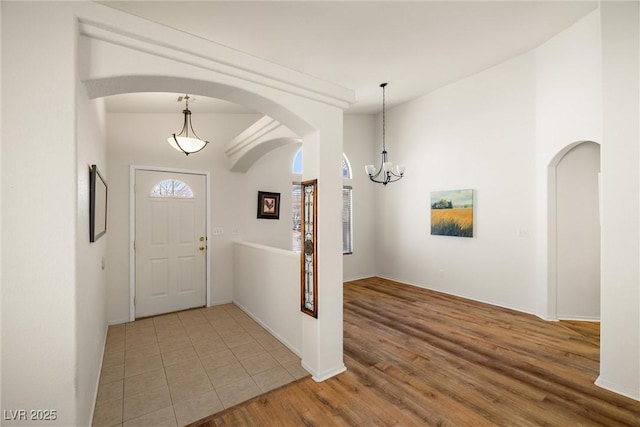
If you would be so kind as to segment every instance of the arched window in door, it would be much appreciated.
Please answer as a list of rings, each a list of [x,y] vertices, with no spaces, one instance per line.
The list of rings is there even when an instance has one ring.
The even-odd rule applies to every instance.
[[[150,197],[163,197],[186,198],[192,198],[194,197],[193,193],[191,189],[187,184],[182,181],[174,179],[165,179],[156,184],[152,189],[150,193]]]

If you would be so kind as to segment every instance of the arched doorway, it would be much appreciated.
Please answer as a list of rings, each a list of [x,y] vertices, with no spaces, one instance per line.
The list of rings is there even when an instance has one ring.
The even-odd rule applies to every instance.
[[[581,141],[567,146],[556,155],[549,166],[549,301],[550,317],[558,319],[600,320],[600,187],[599,183],[600,163],[600,145],[590,141]]]
[[[318,208],[318,222],[323,224],[322,257],[318,257],[318,283],[324,289],[318,318],[302,319],[298,325],[303,335],[300,351],[305,367],[318,382],[345,370],[342,348],[342,287],[341,222],[333,213],[334,207],[340,205],[342,179],[333,166],[342,154],[343,110],[356,100],[353,91],[296,73],[201,39],[148,22],[116,14],[111,18],[101,19],[99,25],[93,24],[96,20],[82,19],[79,28],[81,37],[78,46],[79,77],[89,100],[115,94],[135,92],[162,92],[185,93],[231,101],[267,115],[288,128],[301,138],[305,150],[312,154],[305,159],[305,174],[311,179],[321,176],[323,184],[317,191],[323,202]],[[125,295],[120,286],[112,299],[122,301]],[[211,280],[229,283],[223,276]],[[292,304],[289,309],[297,312],[299,307]]]

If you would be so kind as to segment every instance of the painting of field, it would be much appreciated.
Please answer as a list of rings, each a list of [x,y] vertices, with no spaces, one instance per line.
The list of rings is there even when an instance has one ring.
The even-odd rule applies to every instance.
[[[440,235],[464,237],[473,237],[473,190],[452,190],[450,191],[437,191],[431,193],[431,235]]]

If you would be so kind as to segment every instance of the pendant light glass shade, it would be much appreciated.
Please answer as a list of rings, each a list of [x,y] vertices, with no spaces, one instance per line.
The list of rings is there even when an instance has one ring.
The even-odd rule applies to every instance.
[[[208,142],[196,138],[188,137],[183,137],[173,134],[173,136],[168,138],[167,140],[171,146],[177,150],[182,152],[186,154],[186,155],[201,151],[205,147]]]

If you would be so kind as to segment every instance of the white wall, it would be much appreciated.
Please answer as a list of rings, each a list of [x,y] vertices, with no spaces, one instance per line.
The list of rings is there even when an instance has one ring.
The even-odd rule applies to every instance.
[[[555,273],[549,263],[550,250],[549,227],[549,167],[557,155],[579,141],[602,141],[603,206],[601,303],[601,372],[598,385],[640,399],[640,302],[638,209],[639,131],[639,12],[637,2],[602,2],[601,8],[535,50],[391,110],[387,114],[388,149],[395,162],[406,162],[408,174],[403,182],[377,191],[381,210],[376,222],[383,247],[376,255],[379,275],[548,317],[556,303],[555,288],[548,288],[549,277]],[[428,236],[428,193],[434,189],[475,188],[475,238],[469,239]],[[626,209],[619,209],[620,200],[624,200]]]
[[[78,163],[77,168],[77,246],[76,257],[77,279],[76,284],[77,338],[77,372],[78,420],[79,424],[89,424],[92,419],[92,409],[95,402],[106,336],[106,270],[107,240],[106,235],[91,244],[89,240],[89,167],[95,163],[108,184],[109,176],[106,161],[106,132],[104,104],[101,100],[89,101],[83,86],[78,83],[77,92],[78,143],[77,150]]]
[[[209,171],[211,175],[211,227],[222,227],[224,235],[212,236],[209,244],[212,266],[211,290],[213,305],[232,301],[233,293],[232,241],[243,238],[245,217],[239,214],[253,207],[246,205],[245,197],[244,174],[229,172],[224,151],[224,144],[261,116],[253,114],[199,114],[192,109],[193,125],[200,136],[211,142],[201,153],[187,156],[170,147],[166,138],[182,126],[181,107],[176,103],[176,114],[107,114],[107,160],[109,167],[109,206],[108,258],[110,266],[108,270],[108,323],[119,323],[129,321],[129,165],[153,166],[202,171]],[[238,229],[239,235],[232,235],[232,229]]]
[[[245,191],[237,196],[243,200],[244,210],[235,214],[242,218],[246,225],[246,229],[243,235],[245,241],[260,244],[291,251],[292,247],[292,199],[291,194],[292,182],[301,180],[300,176],[292,174],[292,162],[294,156],[301,144],[289,144],[271,151],[256,161],[251,168],[244,174],[245,184]],[[258,191],[275,192],[280,194],[280,215],[278,220],[257,218],[257,199]]]
[[[377,253],[378,275],[527,312],[534,312],[534,242],[531,237],[535,231],[534,211],[535,78],[533,53],[528,53],[415,100],[387,111],[387,147],[392,161],[407,164],[404,180],[377,189],[379,241],[382,249]],[[433,190],[474,189],[474,238],[464,238],[430,235],[430,194]]]
[[[556,319],[556,275],[557,255],[555,237],[555,188],[554,169],[559,159],[574,144],[581,141],[602,142],[601,129],[601,105],[602,71],[600,31],[600,11],[596,10],[542,45],[535,50],[536,62],[536,144],[535,148],[536,196],[535,208],[537,228],[535,236],[536,244],[536,312],[543,318]]]
[[[88,422],[77,417],[87,412],[78,408],[78,391],[87,389],[86,378],[77,378],[77,347],[86,343],[76,341],[86,335],[78,331],[79,323],[76,292],[77,270],[76,266],[78,205],[77,201],[76,106],[75,18],[70,4],[2,2],[2,106],[2,267],[2,409],[57,409],[57,420],[48,424],[75,425]]]
[[[248,207],[244,213],[246,224],[243,236],[245,241],[291,250],[291,182],[301,181],[303,177],[291,173],[293,159],[300,145],[292,144],[271,151],[258,160],[246,174],[246,191],[244,195],[245,203]],[[343,277],[345,281],[375,275],[375,237],[374,220],[376,208],[374,197],[377,185],[370,182],[364,171],[364,164],[379,161],[380,152],[376,150],[375,115],[344,115],[344,152],[351,163],[353,179],[344,183],[353,187],[353,253],[343,256],[344,266]],[[258,191],[281,192],[280,220],[256,219],[256,200]]]
[[[640,175],[640,125],[639,121],[640,65],[640,10],[638,2],[602,2],[603,93],[602,114],[603,131],[602,162],[603,198],[601,341],[600,375],[597,384],[640,400],[640,252],[639,248],[640,230]]]
[[[299,273],[300,255],[291,251],[253,243],[237,242],[234,245],[234,302],[298,355],[302,356],[302,314],[300,310],[300,277]]]
[[[344,152],[350,161],[352,169],[352,178],[349,184],[353,187],[352,198],[352,208],[353,254],[343,255],[343,277],[345,281],[374,276],[376,272],[375,257],[376,231],[375,226],[375,213],[378,206],[375,202],[375,191],[378,184],[371,183],[364,170],[364,165],[379,162],[381,147],[376,147],[376,126],[375,115],[345,115],[344,122]]]
[[[380,209],[375,224],[384,231],[377,235],[382,248],[377,254],[378,274],[399,280],[533,313],[547,318],[548,297],[547,286],[547,169],[554,155],[573,142],[584,140],[600,141],[600,46],[599,11],[596,11],[533,51],[388,111],[387,120],[387,146],[393,161],[407,164],[406,178],[401,182],[377,189]],[[475,188],[475,238],[469,239],[430,236],[428,200],[431,190]]]
[[[571,149],[562,159],[558,165],[556,174],[557,190],[557,265],[557,315],[559,319],[600,320],[600,232],[598,175],[600,171],[600,146],[593,142],[585,142]]]
[[[2,135],[2,114],[0,114],[0,202],[2,199]],[[0,385],[2,382],[2,339],[0,339]],[[1,201],[0,204],[0,242],[2,242],[2,216]],[[3,244],[0,244],[0,277],[2,277],[2,248]],[[0,321],[2,318],[2,293],[0,290]],[[0,55],[0,82],[2,82],[2,55]],[[2,21],[2,6],[0,3],[0,24]],[[2,46],[2,32],[0,29],[0,46]],[[2,84],[0,84],[0,99],[2,99]],[[2,402],[2,387],[0,387],[0,402]]]

